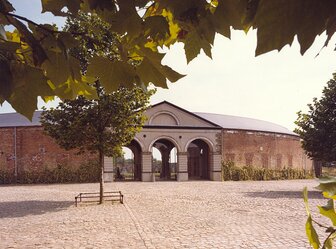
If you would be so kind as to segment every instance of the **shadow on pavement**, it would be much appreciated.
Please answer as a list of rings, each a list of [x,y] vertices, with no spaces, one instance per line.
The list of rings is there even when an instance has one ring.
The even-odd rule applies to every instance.
[[[303,199],[303,192],[301,191],[264,191],[262,192],[246,192],[245,194],[250,197],[255,197],[272,199],[283,198],[296,198]],[[315,191],[309,191],[308,194],[308,198],[311,199],[324,199],[321,192],[319,191],[313,190]]]
[[[35,200],[33,201],[28,201],[6,202],[0,202],[0,218],[7,218],[22,217],[30,215],[41,215],[45,213],[53,212],[57,212],[65,209],[73,205],[75,203],[68,201],[64,202],[50,201],[41,201]]]

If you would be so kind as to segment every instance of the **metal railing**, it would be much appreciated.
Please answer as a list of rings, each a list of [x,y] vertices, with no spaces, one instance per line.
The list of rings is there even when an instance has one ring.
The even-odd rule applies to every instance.
[[[96,192],[94,193],[79,193],[75,198],[75,204],[76,208],[78,204],[80,202],[97,202],[99,201],[100,193]],[[111,201],[112,203],[116,201],[121,202],[119,203],[123,204],[123,194],[120,192],[122,191],[113,191],[109,192],[104,192],[103,197],[105,202],[106,201]]]

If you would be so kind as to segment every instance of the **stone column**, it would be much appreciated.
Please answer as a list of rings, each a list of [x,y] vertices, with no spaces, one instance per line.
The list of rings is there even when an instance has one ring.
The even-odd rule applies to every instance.
[[[152,162],[152,153],[150,152],[142,152],[142,181],[147,182],[153,181],[153,177]]]
[[[188,159],[187,152],[179,152],[178,154],[178,158],[177,177],[177,181],[188,181]]]
[[[104,156],[104,182],[113,182],[114,178],[114,174],[113,159],[112,157],[108,157]]]
[[[210,180],[215,181],[222,181],[222,175],[221,177],[222,168],[221,164],[222,160],[222,157],[220,153],[212,153],[211,156],[210,174]]]

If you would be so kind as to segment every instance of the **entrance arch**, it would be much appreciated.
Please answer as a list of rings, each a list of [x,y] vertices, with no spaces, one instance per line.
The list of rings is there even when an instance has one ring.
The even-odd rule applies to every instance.
[[[173,142],[169,140],[164,138],[160,138],[153,143],[151,151],[152,153],[152,171],[155,177],[155,180],[177,180],[177,146]]]
[[[115,159],[115,179],[118,180],[126,180],[141,181],[142,179],[142,152],[140,144],[135,140],[132,140],[128,145],[124,146],[123,153],[124,151],[124,153],[123,157]]]
[[[196,139],[189,143],[189,144],[187,148],[188,162],[188,179],[194,180],[209,179],[210,179],[209,173],[210,167],[210,148],[209,146],[204,140],[200,139]]]

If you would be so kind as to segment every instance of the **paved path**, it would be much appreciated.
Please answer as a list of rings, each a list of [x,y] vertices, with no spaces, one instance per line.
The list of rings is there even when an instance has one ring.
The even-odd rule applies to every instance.
[[[301,193],[304,186],[310,188],[310,204],[312,208],[318,204],[325,204],[318,193],[312,190],[318,184],[313,180],[304,180],[300,181],[240,182],[212,182],[208,181],[143,183],[139,182],[122,182],[106,184],[106,190],[121,190],[125,196],[125,204],[83,205],[74,208],[74,196],[80,192],[97,192],[98,184],[31,185],[21,186],[0,186],[0,248],[148,248],[263,248],[267,249],[278,248],[309,248],[304,231],[306,216]]]

